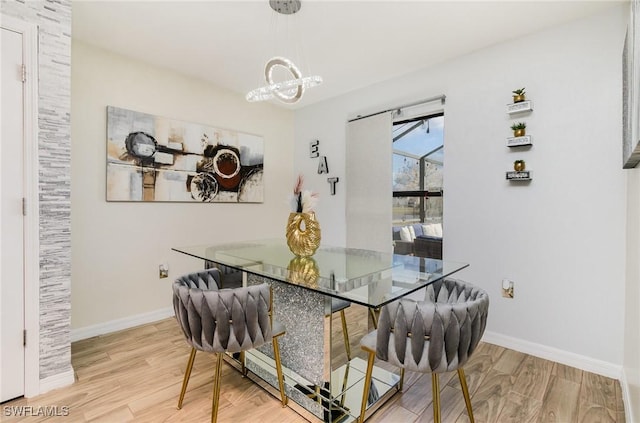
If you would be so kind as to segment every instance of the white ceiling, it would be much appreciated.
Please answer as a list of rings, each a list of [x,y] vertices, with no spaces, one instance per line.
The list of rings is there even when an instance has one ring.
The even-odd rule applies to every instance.
[[[100,1],[74,0],[73,5],[73,38],[131,57],[201,79],[242,94],[264,83],[263,72],[265,62],[272,56],[284,55],[297,62],[304,74],[319,74],[325,79],[323,84],[306,92],[301,102],[293,107],[301,107],[410,72],[554,25],[597,13],[618,3],[610,1],[353,1],[303,0],[301,11],[294,15],[279,15],[269,7],[268,0],[254,1]]]

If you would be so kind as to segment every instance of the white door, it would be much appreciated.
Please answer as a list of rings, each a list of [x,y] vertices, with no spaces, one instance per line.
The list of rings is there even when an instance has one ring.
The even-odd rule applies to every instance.
[[[23,54],[23,35],[4,28],[0,29],[1,68],[0,95],[1,99],[0,118],[0,187],[1,199],[0,218],[1,222],[0,265],[0,402],[24,395],[25,358],[24,337],[24,234],[23,230],[24,162],[24,104],[22,74]]]

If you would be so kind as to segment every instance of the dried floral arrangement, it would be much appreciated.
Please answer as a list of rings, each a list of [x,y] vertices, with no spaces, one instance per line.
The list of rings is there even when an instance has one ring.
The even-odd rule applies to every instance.
[[[293,189],[293,194],[291,197],[290,204],[293,211],[299,213],[308,213],[313,211],[318,202],[319,195],[309,190],[303,190],[304,179],[302,174],[299,174]]]

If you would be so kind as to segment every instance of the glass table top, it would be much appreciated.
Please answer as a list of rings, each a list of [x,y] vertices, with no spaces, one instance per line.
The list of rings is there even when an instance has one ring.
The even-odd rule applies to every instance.
[[[305,258],[295,256],[289,249],[284,239],[272,239],[226,244],[177,247],[171,249],[204,260],[211,261],[253,274],[281,281],[369,307],[378,307],[425,287],[429,284],[446,277],[468,266],[469,264],[410,256],[387,254],[368,250],[325,246],[321,246],[313,256]]]

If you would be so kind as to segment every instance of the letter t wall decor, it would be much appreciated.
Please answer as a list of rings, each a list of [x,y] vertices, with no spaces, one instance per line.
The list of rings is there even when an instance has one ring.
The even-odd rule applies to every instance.
[[[107,106],[107,182],[106,201],[206,202],[236,202],[263,203],[263,180],[264,142],[261,136],[160,117],[124,109]]]

